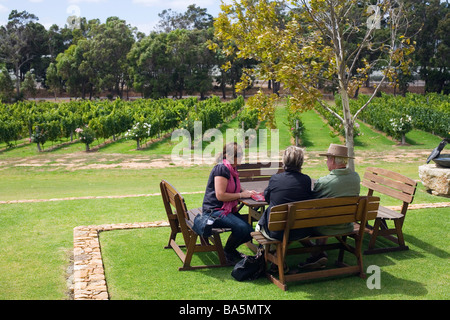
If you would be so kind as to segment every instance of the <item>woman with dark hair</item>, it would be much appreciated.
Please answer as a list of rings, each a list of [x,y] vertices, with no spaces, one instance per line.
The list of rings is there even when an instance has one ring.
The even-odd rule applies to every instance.
[[[242,157],[242,148],[236,143],[230,143],[224,146],[223,152],[217,159],[217,164],[211,171],[206,188],[202,209],[203,209],[203,214],[212,212],[212,216],[216,218],[212,226],[219,228],[231,228],[231,234],[228,239],[224,248],[226,258],[231,265],[242,259],[242,255],[236,250],[240,245],[251,240],[250,234],[253,230],[252,226],[246,221],[242,217],[237,211],[237,206],[239,198],[250,198],[256,191],[242,190],[237,170],[236,168]]]

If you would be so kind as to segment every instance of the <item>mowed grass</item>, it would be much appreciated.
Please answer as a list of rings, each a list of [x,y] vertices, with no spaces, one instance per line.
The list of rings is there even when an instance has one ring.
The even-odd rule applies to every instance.
[[[181,262],[172,250],[162,249],[167,243],[169,235],[167,228],[162,228],[114,231],[101,234],[102,249],[111,299],[129,299],[133,300],[156,299],[248,300],[290,300],[313,299],[326,300],[347,299],[364,300],[441,299],[445,300],[449,298],[447,261],[449,256],[446,246],[449,236],[443,231],[448,224],[445,209],[428,209],[410,212],[405,229],[405,238],[410,247],[409,251],[366,256],[363,257],[365,268],[371,265],[380,267],[380,289],[369,289],[365,280],[355,276],[347,276],[288,284],[289,291],[284,292],[264,278],[252,281],[238,282],[231,277],[232,267],[208,269],[181,272],[176,269],[181,266]],[[211,254],[197,254],[192,262],[198,264],[217,263],[217,258]],[[294,255],[287,260],[291,268],[307,257]],[[331,252],[328,257],[331,265],[336,258],[336,253]],[[353,259],[347,256],[347,263],[354,263]],[[245,247],[242,251],[251,254]]]
[[[264,278],[253,282],[238,283],[231,278],[230,268],[185,272],[179,272],[180,261],[172,251],[163,249],[168,242],[169,228],[102,232],[101,243],[111,299],[377,299],[448,299],[448,236],[444,231],[448,229],[448,208],[410,211],[405,224],[405,235],[410,251],[365,257],[365,265],[376,264],[382,269],[382,290],[368,290],[365,281],[355,276],[293,284],[287,294],[283,293]],[[155,221],[167,219],[160,195],[113,199],[99,199],[0,204],[0,300],[23,299],[67,299],[66,272],[73,247],[73,228],[82,225]],[[118,166],[122,160],[135,157],[149,161],[171,153],[174,144],[169,137],[140,151],[135,151],[135,141],[121,140],[102,146],[95,152],[84,154],[84,146],[78,142],[57,146],[50,151],[37,153],[35,144],[26,144],[0,152],[0,201],[95,196],[158,194],[160,179],[167,179],[183,192],[203,191],[211,168],[207,165],[177,166],[168,162],[166,167],[150,169],[122,169]],[[431,150],[439,143],[440,138],[420,131],[413,131],[407,135],[408,146],[397,146],[395,142],[361,124],[363,134],[355,140],[356,152],[375,151],[380,156],[355,166],[361,176],[367,166],[385,167],[418,180],[418,166],[426,162],[420,157],[406,162],[391,162],[383,160],[383,151],[394,150],[405,152],[418,149]],[[327,126],[315,112],[310,111],[304,114],[306,130],[302,140],[307,156],[303,171],[314,178],[327,174],[324,159],[317,154],[327,149],[330,143],[341,143],[338,137],[332,137]],[[109,169],[91,168],[72,170],[58,164],[62,157],[69,162],[72,157],[85,158],[86,164],[110,164]],[[286,109],[278,108],[276,113],[281,150],[291,143],[288,126],[284,123]],[[429,195],[420,183],[413,203],[445,202],[449,199]],[[185,194],[188,208],[201,206],[203,194]],[[187,294],[180,293],[177,288],[181,283],[190,290]],[[229,122],[222,129],[237,128],[237,123]],[[383,200],[385,205],[396,205],[395,201]],[[36,160],[42,165],[29,167]],[[215,259],[210,256],[195,259]]]

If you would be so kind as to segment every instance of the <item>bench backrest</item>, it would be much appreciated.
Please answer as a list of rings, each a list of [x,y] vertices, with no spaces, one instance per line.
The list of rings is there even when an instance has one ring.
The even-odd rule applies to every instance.
[[[369,189],[368,195],[372,195],[374,190],[376,191],[407,203],[409,204],[413,201],[417,183],[416,181],[398,173],[385,169],[373,167],[368,167],[365,172],[362,183],[362,185]]]
[[[274,231],[284,231],[301,228],[312,227],[354,222],[360,222],[364,225],[367,220],[371,220],[376,218],[379,205],[379,197],[358,196],[358,197],[325,198],[289,203],[272,207],[269,218],[268,229]]]
[[[180,193],[170,183],[163,179],[160,184],[161,193],[168,218],[171,227],[174,232],[178,231],[183,233],[183,237],[186,237],[187,233],[186,219],[190,220],[184,199]]]
[[[184,211],[187,211],[185,206],[184,199],[182,196],[175,187],[173,187],[170,183],[165,180],[162,180],[160,184],[161,193],[163,200],[164,205],[169,219],[173,218],[177,211],[176,210],[177,204],[175,198],[176,195],[178,195],[184,207]],[[173,207],[174,211],[172,209]]]
[[[271,162],[266,164],[258,163],[247,163],[238,165],[237,169],[239,173],[239,178],[241,182],[260,181],[269,180],[272,175],[279,173],[284,171],[284,166],[282,162]]]

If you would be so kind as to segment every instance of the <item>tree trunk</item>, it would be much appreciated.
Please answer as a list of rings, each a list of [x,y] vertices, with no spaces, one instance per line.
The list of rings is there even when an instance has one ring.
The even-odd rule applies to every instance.
[[[352,116],[350,111],[349,102],[349,98],[348,94],[346,90],[341,89],[340,91],[343,109],[344,118],[345,140],[346,145],[348,149],[348,157],[354,157],[354,132]],[[355,169],[354,160],[350,158],[348,162],[348,167],[353,170]]]
[[[225,74],[222,70],[221,75],[222,79],[221,80],[221,86],[223,99],[226,99],[226,89],[225,78]]]
[[[16,91],[17,97],[19,97],[20,91],[20,75],[19,77],[20,72],[20,68],[18,64],[16,62],[15,67],[16,87]]]

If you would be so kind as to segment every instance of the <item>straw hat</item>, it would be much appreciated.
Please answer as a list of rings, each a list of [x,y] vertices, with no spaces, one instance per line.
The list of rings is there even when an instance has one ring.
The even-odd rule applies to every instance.
[[[318,154],[321,156],[332,156],[346,158],[350,158],[354,159],[354,157],[349,157],[348,154],[348,149],[346,146],[335,144],[330,144],[329,148],[327,153],[323,154]]]

